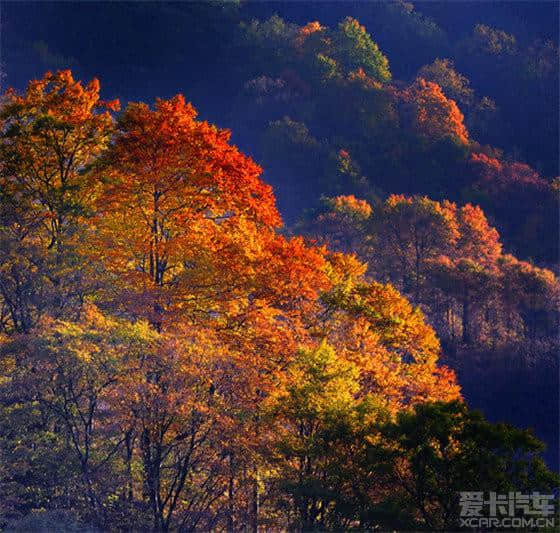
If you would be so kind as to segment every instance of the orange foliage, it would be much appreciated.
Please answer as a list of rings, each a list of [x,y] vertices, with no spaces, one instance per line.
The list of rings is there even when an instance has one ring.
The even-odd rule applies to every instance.
[[[317,32],[325,31],[325,27],[321,25],[318,21],[308,22],[305,26],[299,28],[297,35],[294,41],[296,46],[299,48],[302,47],[305,42],[309,36]]]
[[[493,192],[497,192],[512,188],[542,191],[549,189],[548,183],[533,169],[529,165],[518,162],[511,162],[501,161],[495,158],[490,157],[482,153],[473,153],[471,156],[471,163],[478,172],[481,177],[481,184],[485,189]]]
[[[421,310],[415,308],[390,285],[384,285],[374,282],[368,284],[361,282],[345,288],[338,288],[323,297],[329,311],[328,319],[324,326],[328,343],[333,346],[339,355],[357,365],[361,372],[364,391],[378,395],[381,401],[393,412],[417,402],[429,399],[445,401],[460,397],[459,387],[452,371],[444,367],[438,367],[437,362],[440,350],[440,346],[433,330],[425,321]]]
[[[84,87],[80,81],[75,81],[69,69],[55,74],[47,72],[42,79],[30,82],[23,96],[10,89],[5,95],[2,108],[2,128],[6,131],[15,131],[18,135],[7,135],[2,145],[2,174],[0,181],[2,189],[17,196],[21,208],[25,208],[33,226],[42,221],[42,227],[48,238],[43,244],[54,245],[68,229],[68,223],[90,204],[92,194],[82,170],[92,163],[107,145],[112,127],[111,111],[119,110],[119,101],[104,102],[99,99],[99,83],[96,78]]]
[[[458,212],[460,238],[458,244],[458,254],[462,256],[467,257],[487,266],[493,266],[497,259],[501,254],[502,248],[499,238],[499,234],[497,230],[489,225],[484,213],[480,207],[466,204]]]
[[[503,168],[502,163],[497,159],[489,156],[483,153],[471,153],[471,161],[475,164],[480,164],[483,168],[492,169],[496,172],[501,172]]]
[[[457,139],[462,143],[467,144],[469,140],[468,132],[464,124],[464,117],[454,100],[447,98],[438,84],[419,78],[414,85],[405,92],[405,100],[409,101],[414,104],[416,112],[415,120],[417,129],[431,138],[439,138],[447,136],[451,136]]]
[[[335,197],[332,204],[334,211],[364,219],[368,219],[372,212],[372,208],[367,201],[358,199],[353,195],[347,195],[345,196],[339,196]]]
[[[229,143],[230,132],[196,119],[196,111],[181,95],[149,105],[132,102],[115,123],[108,111],[116,106],[99,102],[97,81],[84,88],[66,72],[32,83],[26,97],[10,96],[8,109],[20,120],[37,119],[37,107],[55,122],[47,122],[47,142],[30,128],[24,140],[42,151],[29,151],[29,164],[57,168],[59,153],[79,158],[69,174],[61,173],[59,186],[72,207],[78,198],[89,216],[75,216],[80,256],[91,259],[91,274],[97,290],[90,297],[106,315],[90,304],[80,306],[82,322],[59,322],[68,348],[89,363],[102,353],[112,357],[110,388],[102,399],[111,423],[142,436],[133,451],[143,466],[143,484],[155,469],[169,469],[169,473],[148,487],[153,502],[169,491],[177,497],[195,488],[172,481],[190,475],[185,457],[203,457],[207,470],[195,473],[198,483],[224,469],[223,460],[234,453],[250,456],[259,444],[257,414],[262,400],[286,379],[285,369],[305,349],[313,349],[325,339],[343,360],[358,365],[363,395],[373,393],[393,412],[419,401],[458,398],[459,388],[451,371],[437,366],[440,344],[419,309],[415,309],[392,286],[364,282],[366,265],[354,257],[307,244],[301,237],[287,238],[277,232],[281,224],[271,188],[260,179],[261,167]],[[373,211],[368,202],[349,195],[328,200],[329,220],[366,224]],[[391,197],[386,209],[399,217],[415,203],[426,216],[447,221],[451,207],[421,199],[411,202],[403,197]],[[171,522],[175,508],[165,498],[152,509],[158,527]],[[54,219],[74,212],[65,203],[51,207]],[[339,151],[340,164],[351,165],[349,152]],[[55,353],[67,353],[46,333]],[[45,206],[51,210],[50,191],[44,190]],[[72,138],[62,152],[51,147]],[[201,444],[191,451],[189,441]],[[211,442],[196,440],[207,435]]]
[[[105,158],[100,174],[106,184],[98,197],[98,215],[94,224],[99,244],[94,253],[102,254],[108,270],[114,273],[117,286],[123,289],[120,296],[141,307],[151,320],[158,322],[166,311],[188,309],[194,312],[209,310],[207,305],[200,310],[201,302],[226,287],[231,299],[246,282],[244,275],[264,249],[261,235],[265,236],[281,223],[271,188],[259,179],[261,168],[228,143],[230,132],[195,120],[196,112],[180,95],[168,100],[157,100],[153,110],[145,104],[130,104],[120,120],[114,140]]]
[[[367,75],[363,68],[359,68],[350,72],[347,77],[348,81],[352,83],[356,83],[365,89],[382,89],[382,84],[376,80],[368,76]]]

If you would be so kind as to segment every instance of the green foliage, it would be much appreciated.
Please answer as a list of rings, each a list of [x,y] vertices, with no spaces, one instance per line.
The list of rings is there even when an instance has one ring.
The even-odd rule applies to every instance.
[[[333,36],[333,56],[344,66],[346,73],[362,68],[367,75],[381,82],[388,82],[391,78],[388,59],[383,55],[378,46],[371,38],[364,27],[355,19],[348,17],[338,24],[337,30]]]
[[[287,495],[297,517],[292,527],[308,530],[322,529],[333,530],[348,528],[353,521],[359,518],[359,502],[353,499],[354,462],[367,446],[367,439],[376,421],[387,419],[387,414],[372,397],[357,398],[359,373],[356,366],[340,359],[329,345],[322,343],[317,349],[301,351],[290,370],[286,391],[272,396],[267,412],[273,419],[279,435],[273,444],[272,452],[278,473],[276,482],[281,493]]]
[[[298,426],[301,421],[335,420],[338,416],[352,408],[355,396],[359,388],[358,380],[359,372],[357,367],[337,357],[332,347],[324,343],[314,350],[302,350],[291,368],[292,377],[288,381],[294,381],[294,385],[288,385],[286,394],[278,398],[275,407],[282,415],[294,420]]]
[[[491,424],[478,411],[471,411],[461,402],[419,404],[410,410],[402,410],[393,421],[373,398],[353,399],[355,384],[351,368],[342,368],[331,348],[323,344],[318,350],[301,353],[294,366],[293,385],[288,386],[286,394],[275,398],[268,413],[277,418],[279,435],[273,447],[274,462],[277,466],[278,490],[287,497],[286,505],[292,505],[297,519],[291,526],[307,530],[333,530],[358,528],[452,530],[458,526],[460,491],[476,491],[506,493],[511,491],[551,493],[557,486],[560,478],[546,467],[540,456],[544,445],[529,432],[504,424]]]
[[[333,80],[337,78],[340,74],[338,69],[338,65],[335,59],[332,58],[321,53],[318,53],[316,57],[315,65],[318,72],[319,78],[322,80]]]
[[[251,60],[250,69],[254,72],[259,72],[259,69],[273,70],[277,70],[287,63],[291,62],[293,53],[292,48],[292,44],[297,34],[297,25],[285,22],[281,17],[274,15],[267,20],[261,21],[255,19],[248,23],[242,22],[240,25],[240,42],[242,46],[247,47],[251,56]]]
[[[82,496],[72,488],[78,477],[79,465],[65,436],[57,430],[56,420],[40,402],[25,400],[24,393],[13,389],[11,394],[7,394],[6,387],[2,387],[0,411],[0,479],[0,526],[4,527],[8,521],[15,522],[35,509],[50,508],[67,505],[69,500],[79,501]]]
[[[548,470],[538,454],[543,448],[543,444],[528,431],[518,429],[506,424],[490,424],[478,411],[470,411],[461,401],[445,404],[440,403],[419,405],[411,412],[399,413],[397,421],[384,427],[382,432],[389,444],[391,469],[389,476],[404,493],[420,514],[419,525],[429,529],[453,529],[457,526],[459,492],[472,490],[505,493],[510,491],[550,493],[557,488],[560,478]],[[411,468],[405,475],[402,469],[404,463]]]
[[[10,502],[3,510],[2,520],[19,518],[33,510],[44,508],[51,509],[72,505],[73,509],[95,523],[101,523],[109,501],[119,490],[118,478],[113,477],[119,466],[119,457],[116,453],[122,443],[121,436],[113,431],[107,431],[106,420],[116,414],[112,400],[118,378],[122,375],[125,362],[136,353],[147,352],[158,336],[145,324],[105,319],[95,308],[87,308],[81,322],[56,321],[44,317],[33,333],[12,338],[0,344],[0,365],[3,371],[0,386],[0,452],[2,456],[2,481],[0,489],[4,502]]]

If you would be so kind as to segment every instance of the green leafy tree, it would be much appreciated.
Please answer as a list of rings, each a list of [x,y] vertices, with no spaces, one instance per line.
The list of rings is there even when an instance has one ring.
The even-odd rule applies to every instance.
[[[432,530],[452,530],[458,527],[459,510],[458,505],[460,491],[493,491],[499,493],[514,491],[529,493],[536,490],[549,494],[556,489],[560,480],[556,474],[548,470],[539,454],[545,446],[528,431],[518,429],[506,424],[494,424],[487,422],[479,411],[470,411],[463,402],[419,404],[412,411],[399,413],[396,421],[387,425],[382,431],[387,443],[388,478],[416,510],[417,527]]]
[[[287,495],[295,517],[293,526],[305,530],[347,528],[353,520],[359,519],[359,508],[352,500],[352,462],[363,447],[365,436],[377,417],[383,417],[382,410],[376,406],[372,398],[356,399],[359,388],[359,369],[353,364],[342,360],[328,344],[324,343],[315,349],[302,350],[290,369],[287,386],[276,393],[269,399],[267,413],[272,419],[278,435],[272,447],[273,464],[277,467],[276,481],[282,493]]]
[[[391,74],[389,68],[389,62],[363,26],[355,19],[351,17],[347,17],[339,24],[337,29],[333,35],[333,53],[334,59],[341,63],[347,72],[356,70],[361,68],[370,77],[381,82],[388,82],[391,78]]]

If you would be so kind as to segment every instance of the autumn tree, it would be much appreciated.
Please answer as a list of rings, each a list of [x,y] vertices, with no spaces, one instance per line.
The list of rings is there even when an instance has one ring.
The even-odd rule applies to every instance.
[[[475,333],[473,326],[475,322],[473,315],[479,313],[486,299],[490,297],[496,290],[497,283],[495,270],[487,268],[483,265],[469,258],[461,257],[455,260],[442,256],[430,264],[430,273],[433,283],[447,294],[452,296],[460,304],[461,328],[461,339],[464,344],[469,345],[475,342],[482,332],[479,328]],[[455,337],[455,329],[450,315],[451,338]],[[453,314],[453,308],[448,311]]]
[[[259,179],[260,169],[255,163],[228,144],[229,132],[195,120],[196,112],[180,95],[170,100],[157,100],[154,110],[145,104],[130,104],[120,119],[111,149],[105,158],[105,166],[101,173],[109,183],[98,199],[99,211],[96,226],[100,241],[109,252],[104,259],[123,289],[131,291],[130,305],[134,305],[134,298],[140,299],[138,310],[156,324],[161,325],[166,313],[190,305],[194,311],[199,304],[187,286],[199,287],[199,293],[217,290],[212,277],[231,274],[231,285],[228,290],[233,291],[236,276],[211,265],[212,257],[220,257],[223,262],[239,257],[238,265],[243,266],[241,256],[255,251],[253,242],[260,227],[276,227],[280,221],[270,188]]]
[[[118,467],[119,458],[124,446],[128,427],[114,429],[116,411],[113,405],[113,396],[119,381],[125,371],[127,358],[136,351],[141,350],[147,339],[140,327],[104,318],[94,307],[88,307],[79,322],[69,322],[44,316],[32,332],[15,336],[1,345],[3,375],[2,388],[2,415],[7,425],[13,423],[13,417],[27,413],[19,420],[35,426],[38,444],[33,439],[19,451],[23,469],[35,468],[31,450],[36,446],[48,457],[43,445],[52,446],[59,459],[65,458],[70,465],[66,480],[66,490],[56,487],[52,495],[57,505],[64,505],[64,498],[71,498],[76,508],[93,523],[103,527],[109,517],[108,505],[112,496],[117,496],[122,487],[118,483],[124,479]],[[10,450],[11,440],[4,440],[2,452]]]
[[[532,340],[538,337],[545,338],[552,338],[558,322],[560,287],[558,279],[551,270],[538,267],[528,262],[520,261],[509,254],[501,257],[499,261],[499,266],[502,277],[501,289],[505,305],[506,320],[511,328],[515,330],[516,320],[516,315],[522,319],[522,335]]]
[[[424,197],[409,198],[402,196],[392,195],[385,202],[379,211],[375,212],[371,218],[375,234],[375,244],[372,251],[372,262],[377,272],[388,279],[398,281],[404,292],[411,294],[415,305],[421,302],[429,261],[439,255],[450,253],[460,235],[454,205],[448,202],[439,203]]]
[[[468,79],[460,73],[455,70],[453,61],[449,59],[442,59],[438,58],[429,65],[425,65],[419,70],[418,77],[430,82],[438,84],[445,92],[447,96],[460,103],[467,105],[471,103],[473,96],[473,90]]]
[[[453,249],[432,260],[429,267],[432,284],[441,289],[446,296],[452,296],[461,306],[461,331],[462,341],[467,344],[484,341],[485,334],[489,334],[496,343],[498,318],[495,299],[499,283],[499,275],[497,264],[502,248],[497,230],[490,226],[480,207],[467,204],[456,211],[456,215],[460,237]],[[455,338],[455,327],[453,318],[454,310],[452,306],[445,309],[447,328],[452,338]],[[492,332],[485,332],[485,324],[492,325]],[[481,317],[478,321],[474,321],[477,314]]]
[[[2,456],[11,453],[17,455],[24,477],[7,473],[2,492],[20,514],[29,509],[24,488],[50,486],[54,492],[44,500],[47,507],[53,504],[63,507],[71,500],[73,509],[93,524],[106,529],[111,522],[151,525],[154,530],[209,528],[226,520],[216,505],[223,503],[227,477],[228,450],[233,444],[224,439],[232,434],[233,425],[241,433],[241,419],[251,405],[239,413],[240,403],[235,392],[250,375],[247,370],[240,378],[241,365],[232,363],[233,354],[219,348],[220,342],[207,331],[188,329],[181,335],[162,335],[145,322],[131,322],[104,317],[95,307],[87,307],[79,323],[43,318],[38,328],[3,343],[0,351],[3,373],[1,394],[4,429],[0,439]],[[45,483],[41,477],[56,474],[51,463],[38,465],[35,453],[40,453],[47,461],[66,460],[68,473],[64,483]],[[14,432],[30,431],[32,438],[25,446],[18,445]],[[16,416],[22,427],[15,431]]]
[[[511,250],[526,257],[540,258],[548,262],[556,261],[558,257],[558,239],[548,228],[558,226],[558,199],[552,184],[547,181],[534,169],[524,163],[508,161],[496,154],[488,154],[481,152],[474,152],[470,157],[470,163],[475,173],[475,181],[471,195],[486,211],[491,210],[499,220],[505,240]]]
[[[357,253],[365,257],[367,240],[366,231],[367,223],[372,213],[372,208],[367,201],[358,199],[353,195],[343,195],[332,198],[324,197],[320,206],[310,219],[303,221],[300,226],[303,232],[313,235],[314,238],[318,238],[332,248],[347,253]],[[343,158],[346,154],[342,150]]]
[[[417,77],[438,84],[442,89],[447,97],[453,99],[460,107],[465,116],[465,123],[468,129],[480,142],[498,144],[500,123],[500,116],[496,102],[491,98],[487,96],[478,97],[472,87],[468,78],[456,70],[454,61],[447,58],[443,59],[437,58],[431,63],[423,66],[418,72]]]
[[[406,102],[410,102],[413,108],[413,124],[421,134],[432,139],[437,139],[448,136],[463,144],[468,143],[469,138],[467,130],[463,123],[464,117],[454,100],[447,98],[438,84],[419,77],[415,82],[403,95]]]
[[[459,389],[452,371],[444,366],[439,366],[440,345],[433,329],[425,322],[423,314],[419,308],[415,308],[391,286],[364,280],[365,265],[358,269],[359,263],[354,257],[336,257],[332,259],[334,266],[333,279],[337,281],[332,290],[324,293],[322,299],[326,309],[316,324],[314,334],[323,336],[336,351],[338,355],[357,365],[360,370],[363,392],[374,394],[384,406],[392,412],[409,405],[429,399],[445,401],[459,397]]]
[[[95,78],[85,88],[81,82],[74,80],[70,71],[60,71],[55,74],[47,73],[42,79],[31,82],[22,96],[11,90],[4,95],[0,114],[1,122],[1,238],[4,251],[0,266],[0,287],[2,299],[3,328],[12,331],[28,331],[36,319],[38,312],[46,306],[52,306],[58,314],[83,297],[84,280],[76,266],[80,264],[79,248],[84,238],[79,226],[83,219],[91,215],[93,191],[87,170],[108,144],[112,128],[111,111],[118,108],[118,102],[102,102],[99,97],[99,83]]]
[[[544,302],[537,297],[547,287],[549,294],[556,294],[557,280],[551,272],[536,268],[528,263],[522,268],[513,267],[523,263],[504,255],[500,236],[479,206],[468,204],[460,207],[450,202],[437,202],[424,197],[408,197],[392,195],[382,204],[376,204],[372,207],[352,196],[342,196],[325,200],[322,208],[313,213],[309,219],[301,225],[303,231],[339,250],[352,251],[368,262],[369,273],[378,280],[390,281],[411,297],[413,302],[422,305],[441,338],[454,345],[459,339],[467,345],[477,344],[496,347],[508,342],[522,340],[528,333],[519,324],[537,317],[543,334],[554,322],[553,303],[545,311]],[[530,273],[542,281],[542,290],[533,285],[535,314],[528,313],[521,303],[524,283],[512,271]]]
[[[478,207],[396,195],[379,202],[363,175],[355,145],[318,139],[304,123],[289,119],[272,123],[270,142],[306,148],[304,153],[327,158],[321,179],[370,193],[365,201],[350,192],[325,199],[314,227],[326,230],[320,243],[285,235],[271,188],[261,180],[261,167],[230,143],[230,133],[201,120],[181,95],[149,104],[131,103],[115,122],[109,113],[116,105],[100,103],[96,81],[84,88],[66,71],[31,84],[25,96],[8,93],[3,111],[0,222],[2,226],[0,364],[0,453],[2,525],[31,512],[26,524],[38,519],[36,508],[72,510],[71,522],[126,529],[143,528],[155,531],[274,528],[286,523],[301,528],[369,528],[418,523],[405,512],[419,504],[406,499],[396,522],[381,519],[400,502],[390,498],[399,481],[383,486],[395,463],[408,481],[418,474],[407,440],[408,425],[383,436],[380,422],[398,422],[427,402],[459,401],[461,392],[453,371],[440,363],[441,345],[431,324],[439,311],[433,295],[452,301],[454,313],[463,304],[463,335],[470,336],[483,305],[496,312],[502,297],[536,337],[555,315],[546,297],[557,281],[551,272],[503,256],[499,236]],[[308,98],[310,86],[332,94],[353,94],[344,128],[351,130],[355,120],[364,136],[387,129],[388,144],[375,146],[366,166],[382,159],[388,146],[393,163],[398,164],[402,91],[389,86],[388,63],[364,28],[352,18],[332,30],[315,23],[300,28],[275,18],[265,24],[255,23],[244,30],[263,46],[277,45],[274,68],[286,69],[256,84],[268,92],[289,87],[295,100]],[[436,142],[450,142],[468,152],[467,137],[461,140],[460,117],[437,86],[417,84],[410,109],[426,123],[406,137],[408,149],[432,150],[429,128],[440,128]],[[61,462],[66,483],[52,478]],[[55,514],[46,516],[55,525],[66,520]],[[298,64],[311,67],[304,76],[295,71]],[[5,466],[14,455],[18,469]],[[325,70],[316,78],[318,62]]]
[[[364,27],[355,19],[348,17],[339,23],[337,30],[333,36],[334,59],[340,62],[348,72],[362,68],[367,75],[379,81],[384,82],[389,81],[391,77],[388,60],[382,53],[377,45],[371,38]]]
[[[216,420],[207,410],[186,413],[184,418],[169,426],[168,422],[177,416],[172,390],[178,389],[207,402],[209,388],[226,397],[233,413],[255,412],[272,383],[273,374],[295,354],[298,344],[306,337],[306,314],[317,308],[316,300],[321,289],[329,286],[322,249],[311,249],[299,238],[288,240],[274,231],[280,222],[271,189],[260,180],[260,167],[228,143],[229,133],[195,119],[195,111],[180,95],[168,101],[158,100],[153,109],[144,104],[131,104],[120,118],[113,142],[98,169],[103,188],[99,195],[99,213],[90,227],[97,246],[91,253],[103,262],[115,283],[99,296],[101,304],[112,311],[123,311],[133,319],[145,318],[163,335],[180,335],[188,323],[194,330],[186,335],[199,335],[200,328],[212,335],[214,350],[221,345],[225,358],[209,369],[207,377],[163,371],[175,357],[182,366],[188,359],[177,344],[168,354],[170,361],[155,371],[144,365],[134,381],[146,383],[148,397],[133,409],[143,413],[140,444],[155,528],[170,528],[174,513],[186,515],[187,509],[175,509],[192,483],[189,441],[178,443],[175,438],[189,427],[203,433],[217,426]],[[258,432],[258,418],[254,416],[214,453],[229,460],[231,492],[245,490],[238,487],[245,463],[234,458],[245,448],[241,441]],[[214,470],[207,470],[209,478],[203,496],[213,503],[214,491],[223,491]],[[211,378],[228,369],[228,379],[219,383]],[[220,447],[219,433],[212,433],[211,445]],[[188,386],[200,387],[195,394]],[[258,509],[250,520],[258,520]],[[203,387],[200,380],[211,380]],[[234,462],[240,468],[231,471]],[[184,380],[176,383],[169,378]]]
[[[358,17],[363,14],[368,33],[383,46],[384,52],[401,51],[410,60],[393,65],[404,79],[420,78],[405,90],[399,82],[380,81],[367,67],[365,60],[347,69],[342,54],[336,55],[338,27],[327,28],[321,20],[299,26],[280,19],[253,23],[263,31],[257,39],[245,34],[244,43],[253,42],[251,53],[264,55],[257,68],[252,61],[248,68],[249,86],[262,79],[265,99],[251,91],[237,120],[247,127],[247,133],[267,130],[269,124],[286,116],[306,127],[321,148],[304,157],[284,143],[271,144],[261,156],[273,183],[278,184],[280,204],[289,221],[298,214],[299,205],[294,205],[294,196],[305,208],[320,195],[354,194],[366,197],[368,192],[422,194],[454,201],[480,204],[501,231],[504,242],[520,257],[551,261],[557,256],[557,243],[544,229],[547,224],[557,224],[556,209],[543,193],[536,202],[546,202],[548,208],[535,210],[533,202],[519,202],[525,193],[512,184],[506,195],[488,195],[477,183],[477,171],[468,162],[472,152],[499,150],[477,144],[494,143],[508,154],[503,159],[525,159],[544,172],[546,179],[555,175],[555,121],[546,120],[547,111],[556,109],[555,88],[558,80],[553,65],[558,52],[553,43],[543,41],[527,44],[498,29],[480,25],[475,27],[468,46],[454,45],[434,21],[424,16],[405,1],[366,10],[353,6]],[[350,187],[343,175],[338,175],[332,188],[321,182],[330,155],[341,148],[349,150],[353,159],[361,168],[368,191],[358,191]],[[299,180],[298,160],[303,161],[313,186],[307,187],[308,180]],[[508,217],[508,207],[512,199],[521,207],[519,216]],[[522,87],[525,105],[517,105]],[[546,239],[546,247],[534,245],[541,239]],[[275,45],[280,34],[283,47]],[[287,185],[285,200],[281,188]],[[333,115],[333,105],[339,112]]]
[[[214,504],[224,493],[226,467],[221,435],[225,410],[222,406],[229,383],[223,380],[229,375],[220,369],[220,354],[217,342],[211,344],[202,332],[186,332],[185,336],[168,337],[151,330],[152,343],[146,345],[144,352],[129,362],[127,375],[119,381],[119,391],[114,401],[118,407],[116,417],[121,427],[130,429],[133,439],[129,460],[142,464],[140,485],[131,478],[128,497],[132,502],[145,500],[151,517],[152,528],[156,531],[166,531],[176,528],[189,530],[213,527],[224,518],[216,511]]]
[[[480,207],[467,204],[457,210],[460,237],[457,243],[456,252],[452,255],[458,255],[472,259],[486,266],[493,266],[502,252],[502,246],[498,231],[490,225],[484,213]]]
[[[288,503],[293,509],[295,517],[291,527],[307,530],[317,529],[330,530],[349,527],[353,520],[359,517],[349,484],[353,482],[347,475],[352,463],[362,449],[359,444],[359,438],[372,433],[374,422],[387,416],[369,397],[357,398],[360,387],[359,379],[360,375],[359,369],[354,363],[340,358],[331,346],[324,343],[313,349],[302,350],[289,369],[285,386],[281,385],[266,401],[265,411],[275,429],[276,434],[271,444],[270,455],[275,471],[273,478],[278,490],[289,498]]]
[[[325,66],[330,63],[334,74],[331,78],[347,75],[351,71],[362,69],[367,75],[380,82],[388,82],[391,78],[388,61],[366,30],[355,18],[347,17],[341,21],[336,28],[323,27],[319,22],[313,21],[301,27],[286,22],[278,16],[273,16],[263,22],[254,20],[249,24],[242,24],[244,44],[248,44],[258,52],[257,62],[260,63],[261,55],[267,49],[270,53],[266,58],[268,65],[279,70],[287,65],[294,66],[299,60],[314,67],[315,72],[321,63]],[[273,57],[273,64],[269,63]]]

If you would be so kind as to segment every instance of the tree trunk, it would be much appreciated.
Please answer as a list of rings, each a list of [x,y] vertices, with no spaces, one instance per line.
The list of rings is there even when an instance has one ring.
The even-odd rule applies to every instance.
[[[258,533],[259,525],[260,500],[259,497],[259,478],[258,467],[255,470],[255,478],[253,482],[253,495],[252,506],[253,504],[252,515],[253,520],[252,529],[253,533]]]
[[[467,344],[471,344],[470,321],[470,311],[471,313],[470,305],[470,301],[469,297],[468,290],[464,290],[463,301],[462,326],[462,339],[463,343]]]
[[[229,456],[229,469],[228,498],[228,506],[227,529],[228,533],[234,533],[234,473],[233,456],[231,453]]]

